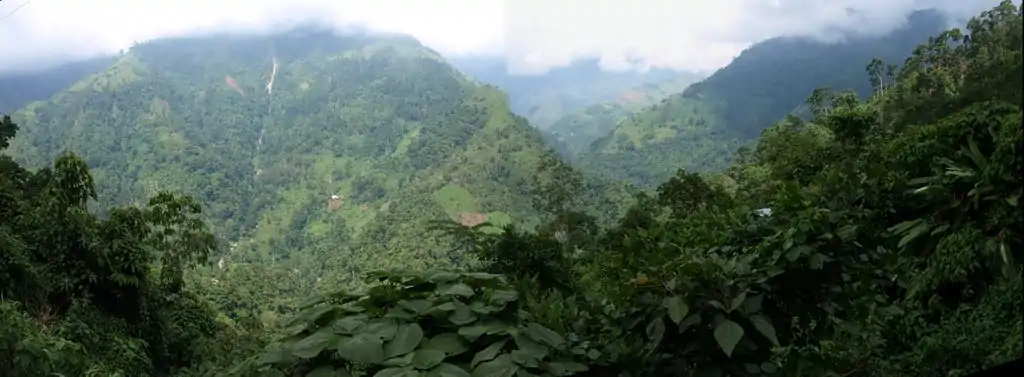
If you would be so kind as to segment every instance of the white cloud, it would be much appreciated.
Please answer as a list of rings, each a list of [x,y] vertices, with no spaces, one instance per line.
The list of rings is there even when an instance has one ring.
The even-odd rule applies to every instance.
[[[643,58],[647,64],[701,70],[713,70],[726,64],[736,55],[752,43],[776,36],[815,36],[834,40],[837,32],[866,34],[887,32],[902,25],[911,11],[934,7],[956,17],[975,15],[998,4],[999,0],[623,0],[509,0],[506,11],[506,45],[514,67],[526,70],[543,70],[581,56],[599,57],[609,66],[622,66],[626,58],[635,57]]]
[[[648,64],[694,70],[719,68],[752,42],[780,35],[823,35],[830,30],[886,31],[900,25],[911,10],[935,6],[959,15],[970,15],[997,4],[996,0],[546,0],[117,0],[34,0],[0,23],[0,70],[36,66],[43,63],[115,52],[136,42],[164,36],[220,31],[268,31],[312,19],[338,24],[362,24],[376,30],[409,33],[444,54],[507,53],[514,67],[523,71],[542,71],[581,57],[600,57],[609,68],[624,67],[627,60],[640,59]],[[1,0],[1,18],[27,0]]]

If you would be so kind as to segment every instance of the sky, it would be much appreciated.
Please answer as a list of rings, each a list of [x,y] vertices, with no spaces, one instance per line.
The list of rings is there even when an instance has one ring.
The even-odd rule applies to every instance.
[[[999,0],[47,0],[0,0],[0,73],[118,52],[134,43],[167,36],[194,35],[215,32],[266,32],[285,29],[300,22],[315,20],[341,26],[357,24],[375,30],[410,34],[443,55],[505,55],[513,72],[532,75],[583,58],[600,58],[604,67],[613,70],[634,67],[627,62],[643,61],[643,65],[704,72],[722,67],[746,47],[761,40],[778,36],[806,36],[833,40],[837,32],[870,34],[887,32],[902,25],[910,11],[935,7],[955,17],[966,18],[999,4]]]

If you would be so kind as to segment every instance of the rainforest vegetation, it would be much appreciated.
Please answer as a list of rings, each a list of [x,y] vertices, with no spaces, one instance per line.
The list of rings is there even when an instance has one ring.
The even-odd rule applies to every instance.
[[[644,176],[640,189],[582,170],[555,154],[526,120],[510,113],[500,90],[471,81],[415,41],[327,37],[311,31],[282,35],[270,59],[263,40],[218,38],[148,42],[46,101],[31,103],[0,121],[0,375],[9,376],[629,376],[961,376],[1022,356],[1022,232],[1023,21],[1020,8],[1005,0],[960,28],[934,34],[902,61],[867,60],[860,69],[870,90],[815,89],[797,111],[764,126],[754,142],[722,143],[684,152],[728,151],[717,169],[682,169],[695,160],[672,153],[670,177]],[[695,95],[708,83],[638,112],[615,127],[638,129],[665,109],[714,114],[717,128],[749,121]],[[735,132],[754,133],[745,122]]]

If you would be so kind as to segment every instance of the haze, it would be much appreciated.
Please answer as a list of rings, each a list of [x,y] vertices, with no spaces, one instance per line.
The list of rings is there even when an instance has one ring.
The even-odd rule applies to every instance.
[[[910,11],[934,7],[958,19],[998,4],[998,0],[752,0],[607,0],[603,1],[481,0],[292,0],[172,0],[0,0],[0,73],[38,68],[71,60],[118,52],[136,43],[159,37],[216,32],[265,32],[283,29],[305,21],[320,21],[340,26],[357,24],[373,30],[408,33],[444,55],[505,54],[514,72],[526,74],[541,73],[581,58],[601,58],[606,69],[628,69],[640,66],[656,66],[698,71],[718,69],[752,43],[776,36],[811,36],[831,41],[852,34],[885,33],[903,24]]]

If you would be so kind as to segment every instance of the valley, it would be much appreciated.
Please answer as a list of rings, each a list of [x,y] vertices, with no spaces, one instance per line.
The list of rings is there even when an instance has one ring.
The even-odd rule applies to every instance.
[[[207,376],[798,376],[962,376],[1021,356],[1021,218],[1022,20],[1019,6],[1006,0],[954,30],[938,11],[918,11],[892,33],[827,43],[797,37],[771,38],[755,44],[711,74],[659,68],[615,73],[587,59],[534,76],[511,74],[499,58],[448,58],[406,34],[341,33],[313,25],[262,35],[222,34],[157,38],[119,54],[0,79],[0,292],[0,375]]]

